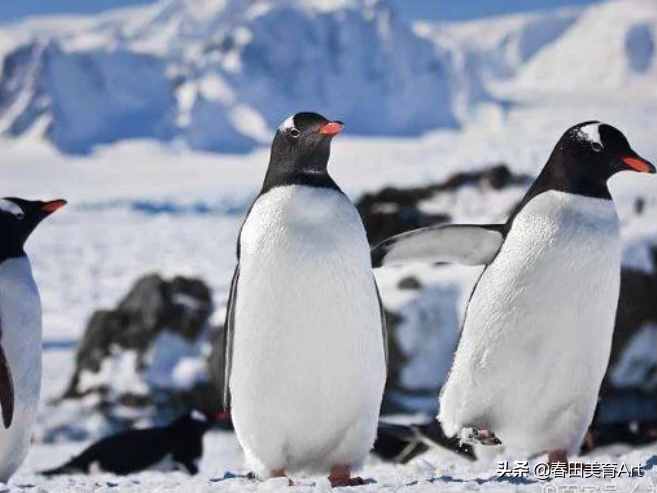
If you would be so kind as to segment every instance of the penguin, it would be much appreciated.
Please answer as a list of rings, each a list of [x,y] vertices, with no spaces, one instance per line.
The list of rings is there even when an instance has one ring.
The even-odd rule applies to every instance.
[[[203,413],[193,411],[178,418],[166,426],[131,430],[101,439],[61,466],[40,472],[40,474],[47,477],[64,474],[91,474],[99,472],[107,472],[119,475],[125,475],[149,469],[154,470],[169,471],[184,468],[191,476],[198,473],[198,465],[203,453],[203,436],[212,424]]]
[[[374,443],[386,376],[385,319],[371,263],[366,233],[358,211],[327,172],[331,140],[342,131],[343,124],[315,113],[301,112],[287,118],[275,132],[263,187],[248,211],[237,240],[237,264],[232,281],[226,315],[224,407],[230,407],[235,430],[248,463],[260,478],[283,476],[297,472],[328,474],[332,486],[362,484],[363,480],[350,474],[363,463]]]
[[[41,371],[42,324],[40,297],[24,247],[26,240],[41,221],[66,204],[65,200],[41,201],[32,201],[15,198],[2,198],[0,203],[0,405],[2,417],[0,428],[0,481],[7,482],[23,461],[29,449],[33,424],[36,416],[40,393]]]
[[[625,136],[611,125],[589,120],[569,128],[558,141],[545,166],[505,224],[432,226],[389,238],[372,250],[374,266],[401,264],[414,261],[447,262],[485,266],[470,296],[453,364],[440,395],[438,418],[448,436],[458,435],[488,445],[503,445],[507,451],[533,457],[547,452],[549,462],[565,462],[569,454],[577,453],[594,414],[600,386],[608,365],[619,292],[621,257],[620,223],[606,182],[621,170],[655,174],[655,167],[632,150]]]
[[[438,422],[434,419],[429,421],[411,424],[391,423],[384,421],[379,422],[377,437],[374,449],[374,453],[386,461],[405,464],[430,450],[451,451],[468,460],[474,461],[476,457],[471,445],[463,443],[456,437],[447,437]]]

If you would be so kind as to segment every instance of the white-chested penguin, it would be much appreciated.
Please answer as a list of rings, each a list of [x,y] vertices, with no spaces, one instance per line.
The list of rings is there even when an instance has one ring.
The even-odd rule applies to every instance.
[[[361,478],[351,478],[351,471],[362,464],[374,442],[386,375],[384,318],[372,269],[366,233],[358,212],[327,172],[331,140],[343,127],[341,122],[328,120],[317,113],[299,113],[284,121],[277,130],[271,148],[270,162],[261,192],[253,203],[243,224],[238,239],[238,263],[232,282],[226,321],[226,371],[232,416],[237,435],[248,461],[260,476],[281,476],[291,472],[329,473],[332,485],[359,484]]]
[[[0,198],[0,404],[3,422],[0,426],[0,481],[7,482],[23,461],[28,451],[31,439],[32,426],[36,416],[40,393],[42,341],[41,312],[40,296],[32,274],[30,263],[24,249],[27,238],[41,221],[66,203],[63,199],[46,202],[25,200],[16,198]]]
[[[606,182],[612,175],[625,170],[654,174],[654,166],[634,153],[622,132],[609,125],[595,121],[581,123],[567,130],[555,147],[548,162],[506,224],[484,226],[454,225],[421,229],[388,239],[373,250],[374,265],[404,263],[415,260],[486,265],[469,300],[460,340],[450,374],[440,396],[439,419],[447,434],[470,433],[484,443],[503,443],[507,450],[531,456],[547,452],[551,462],[566,460],[568,454],[576,453],[591,421],[596,405],[600,384],[607,369],[619,293],[621,250],[618,217]]]

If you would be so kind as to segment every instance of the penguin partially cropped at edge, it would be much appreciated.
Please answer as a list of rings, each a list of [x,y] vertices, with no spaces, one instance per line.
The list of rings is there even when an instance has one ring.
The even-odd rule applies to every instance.
[[[363,224],[356,209],[329,175],[327,168],[332,138],[342,130],[342,122],[330,121],[317,113],[298,113],[284,121],[275,133],[269,165],[261,192],[252,205],[240,232],[237,245],[238,263],[232,282],[226,320],[226,375],[235,430],[249,463],[260,477],[283,476],[290,472],[328,473],[332,486],[362,484],[361,478],[351,478],[352,471],[363,463],[374,443],[386,375],[385,326],[381,304],[371,266],[369,248]]]
[[[486,266],[471,295],[452,369],[440,395],[439,419],[447,435],[465,433],[485,444],[503,444],[508,451],[531,456],[547,452],[550,462],[567,461],[567,455],[576,453],[591,421],[596,406],[600,385],[608,365],[619,292],[621,256],[620,224],[606,181],[621,170],[655,174],[655,167],[633,151],[623,133],[608,124],[590,120],[568,129],[554,148],[548,162],[505,225],[453,225],[424,228],[388,239],[373,249],[374,266],[408,263],[412,261],[447,262]]]
[[[0,427],[0,481],[7,482],[24,460],[30,445],[33,424],[36,416],[40,393],[41,375],[42,329],[40,296],[32,274],[30,262],[24,250],[24,245],[28,237],[41,221],[66,204],[63,199],[46,202],[25,200],[16,198],[2,198],[0,202],[0,405],[2,413],[2,423]]]

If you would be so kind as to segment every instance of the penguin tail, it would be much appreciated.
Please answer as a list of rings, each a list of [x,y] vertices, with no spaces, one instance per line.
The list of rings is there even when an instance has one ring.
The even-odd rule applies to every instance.
[[[55,468],[44,470],[37,473],[43,476],[48,477],[59,475],[82,473],[86,472],[85,471],[69,462],[61,466]]]
[[[38,474],[46,477],[49,477],[68,473],[68,468],[64,466],[59,467],[46,470],[40,471],[39,470]]]

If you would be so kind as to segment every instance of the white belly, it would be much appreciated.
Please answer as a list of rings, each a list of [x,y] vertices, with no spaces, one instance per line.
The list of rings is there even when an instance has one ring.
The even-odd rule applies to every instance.
[[[577,450],[593,415],[601,382],[608,364],[619,292],[621,249],[618,219],[612,202],[550,191],[533,198],[519,214],[498,256],[483,274],[469,304],[462,335],[451,373],[441,395],[439,418],[449,434],[471,426],[492,429],[508,449],[531,455],[555,449]]]
[[[324,471],[337,464],[359,466],[373,445],[386,374],[380,314],[364,228],[355,208],[342,194],[318,188],[291,186],[273,189],[258,199],[242,229],[240,270],[235,317],[233,364],[231,379],[232,413],[238,437],[254,467],[262,474],[279,468]]]
[[[30,444],[32,428],[36,415],[39,401],[41,378],[41,359],[42,345],[40,297],[32,276],[29,260],[25,256],[7,260],[0,265],[0,316],[2,331],[1,343],[8,361],[13,379],[15,396],[13,421],[8,430],[0,424],[0,480],[5,481],[15,472],[24,460]]]

